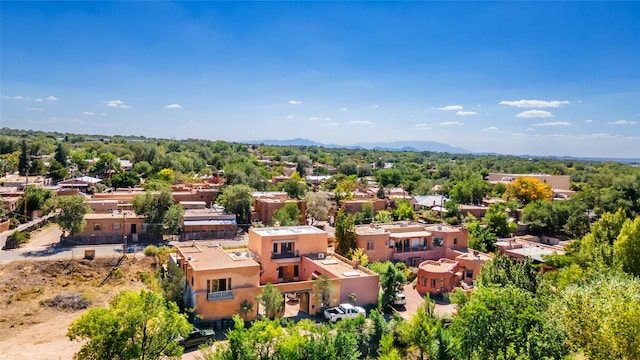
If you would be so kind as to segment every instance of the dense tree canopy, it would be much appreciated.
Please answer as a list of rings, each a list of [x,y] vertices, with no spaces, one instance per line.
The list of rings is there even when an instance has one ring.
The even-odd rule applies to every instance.
[[[176,340],[180,336],[186,336],[190,331],[192,327],[188,322],[185,315],[180,314],[175,303],[166,301],[163,297],[152,292],[142,290],[141,292],[127,291],[121,292],[111,300],[108,308],[94,308],[81,315],[68,329],[67,336],[72,340],[86,340],[79,352],[75,354],[74,359],[112,359],[116,360],[137,359],[180,359],[183,350]]]

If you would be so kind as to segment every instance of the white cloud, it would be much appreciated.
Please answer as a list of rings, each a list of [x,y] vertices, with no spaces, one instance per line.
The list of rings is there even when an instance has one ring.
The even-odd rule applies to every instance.
[[[636,121],[618,120],[616,121],[610,122],[607,124],[614,125],[634,125],[639,123]]]
[[[21,96],[17,95],[19,96],[5,96],[1,97],[4,99],[15,100],[25,100],[25,97]]]
[[[527,130],[525,131],[532,132],[537,130],[533,128],[528,128],[524,130]]]
[[[97,114],[93,112],[88,112],[86,111],[82,113],[83,115],[94,116]]]
[[[497,127],[493,126],[490,127],[486,127],[488,128],[483,129],[483,131],[488,132],[496,132],[500,130]]]
[[[25,110],[32,111],[44,111],[44,109],[43,108],[31,107],[25,107]]]
[[[455,110],[462,110],[463,108],[463,106],[459,105],[451,105],[447,106],[436,108],[438,110],[452,111]]]
[[[521,118],[544,118],[553,117],[553,115],[551,112],[540,110],[529,110],[520,113],[516,115],[516,117]]]
[[[31,101],[38,102],[43,102],[43,99],[39,98],[36,98]]]
[[[296,117],[293,115],[288,115],[284,117],[287,119],[293,119]]]
[[[341,111],[345,111],[349,110],[345,107],[344,107],[339,110]]]
[[[418,123],[420,124],[416,124],[415,127],[418,130],[428,130],[430,129],[430,125],[425,123]]]
[[[353,120],[348,122],[349,124],[360,125],[374,125],[374,122],[373,122],[366,120]]]
[[[588,119],[583,122],[587,123],[591,123],[594,121],[590,119]]]
[[[454,121],[451,121],[447,122],[441,122],[440,125],[445,126],[462,126],[465,124],[462,122]]]
[[[367,107],[370,109],[375,109],[379,108],[379,105],[372,105]]]
[[[129,108],[129,106],[124,104],[124,102],[120,100],[109,100],[111,101],[106,101],[106,105],[107,107],[116,108]]]
[[[466,116],[477,115],[477,113],[472,111],[460,111],[456,112],[456,115],[461,116]]]
[[[289,102],[288,100],[288,104],[294,105],[298,105],[301,104],[301,101],[294,100],[290,100]]]
[[[513,106],[523,108],[544,108],[551,107],[556,108],[562,105],[568,104],[571,102],[564,100],[565,101],[552,100],[554,101],[534,100],[518,100],[516,101],[500,101],[499,104],[504,105]]]
[[[571,126],[571,123],[569,122],[565,122],[560,121],[556,122],[552,122],[538,123],[532,124],[529,126],[534,126],[538,127],[543,126]]]
[[[317,117],[313,116],[315,117],[309,117],[309,120],[312,121],[329,121],[333,120],[329,117]]]
[[[333,128],[335,128],[339,126],[339,124],[335,122],[332,122],[328,124],[328,127]]]
[[[164,108],[169,109],[181,109],[182,107],[181,105],[177,104],[172,104],[164,106]]]
[[[49,101],[58,101],[59,99],[57,97],[53,96],[49,96],[44,100]]]

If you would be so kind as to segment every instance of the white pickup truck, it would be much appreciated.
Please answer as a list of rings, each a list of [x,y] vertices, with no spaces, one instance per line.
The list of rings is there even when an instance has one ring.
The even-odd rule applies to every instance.
[[[340,304],[339,306],[326,309],[324,312],[324,317],[330,321],[334,322],[345,319],[349,319],[354,318],[360,315],[366,315],[365,311],[362,307],[356,306],[346,303],[344,304]]]

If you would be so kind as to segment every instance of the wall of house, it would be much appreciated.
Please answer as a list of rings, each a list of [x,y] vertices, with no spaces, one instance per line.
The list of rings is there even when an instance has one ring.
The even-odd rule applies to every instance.
[[[456,285],[457,281],[455,274],[452,272],[429,271],[422,267],[419,267],[417,277],[416,289],[419,293],[424,295],[425,293],[436,294],[452,291]]]
[[[278,267],[283,266],[300,265],[300,255],[315,253],[327,253],[327,234],[323,232],[303,234],[292,234],[288,232],[283,235],[276,235],[262,236],[250,229],[249,236],[248,248],[260,255],[260,259],[258,261],[262,264],[263,272],[261,276],[261,283],[264,284],[268,282],[273,283],[278,283]],[[272,244],[276,241],[291,241],[295,242],[293,251],[298,253],[298,256],[289,258],[279,259],[272,259]]]
[[[218,189],[196,189],[196,190],[180,192],[173,192],[172,195],[175,203],[185,202],[189,202],[202,201],[209,205],[215,202],[218,193]]]
[[[105,214],[107,213],[111,213],[118,210],[118,200],[91,200],[87,202],[87,203],[94,213],[101,213]]]
[[[392,258],[392,256],[395,251],[393,247],[389,247],[389,233],[373,233],[371,234],[356,234],[356,246],[365,250],[365,254],[367,255],[370,262],[375,261],[385,261]],[[373,250],[368,250],[368,241],[373,241]]]

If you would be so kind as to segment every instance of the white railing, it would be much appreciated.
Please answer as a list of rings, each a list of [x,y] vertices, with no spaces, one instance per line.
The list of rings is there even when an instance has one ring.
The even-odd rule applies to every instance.
[[[220,291],[208,293],[207,298],[208,301],[216,301],[221,300],[232,299],[234,298],[233,291],[234,290],[228,290],[226,291]]]

